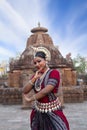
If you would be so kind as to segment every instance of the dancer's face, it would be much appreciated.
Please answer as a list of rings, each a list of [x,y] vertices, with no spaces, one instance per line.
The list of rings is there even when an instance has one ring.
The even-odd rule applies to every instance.
[[[44,71],[43,70],[45,69],[46,65],[46,60],[43,58],[39,57],[35,57],[34,60],[34,64],[37,69],[38,70]]]

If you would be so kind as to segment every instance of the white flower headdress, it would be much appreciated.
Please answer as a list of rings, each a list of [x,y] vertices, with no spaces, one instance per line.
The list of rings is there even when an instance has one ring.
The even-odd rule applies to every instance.
[[[31,47],[34,51],[34,57],[36,53],[37,52],[41,51],[44,52],[46,55],[46,60],[49,61],[51,60],[51,56],[50,51],[46,48],[41,46],[39,47],[35,47],[31,46]]]

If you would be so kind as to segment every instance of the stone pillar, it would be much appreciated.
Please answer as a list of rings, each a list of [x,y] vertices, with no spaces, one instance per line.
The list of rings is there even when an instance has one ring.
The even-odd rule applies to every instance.
[[[72,72],[72,85],[75,86],[77,85],[77,78],[76,71],[74,69]]]
[[[9,73],[8,84],[8,86],[13,87],[19,88],[20,86],[20,79],[21,71],[20,70],[16,70],[11,73]]]
[[[64,69],[63,80],[63,86],[67,86],[71,85],[72,81],[72,75],[71,68],[66,68]]]
[[[60,69],[57,70],[60,72],[60,82],[58,91],[58,95],[60,102],[61,100],[61,105],[64,106],[63,93],[63,91],[62,86],[63,88],[62,83],[62,70]]]

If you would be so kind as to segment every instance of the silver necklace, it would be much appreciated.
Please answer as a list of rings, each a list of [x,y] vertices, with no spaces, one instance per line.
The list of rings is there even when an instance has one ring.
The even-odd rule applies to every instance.
[[[35,89],[36,91],[40,91],[41,89],[41,85],[45,76],[49,69],[50,68],[48,68],[39,79],[36,80],[35,85]]]

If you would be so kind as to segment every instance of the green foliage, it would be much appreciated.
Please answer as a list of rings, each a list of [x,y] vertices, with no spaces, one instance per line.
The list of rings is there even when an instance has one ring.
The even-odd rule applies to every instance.
[[[76,57],[76,58],[73,59],[73,62],[74,66],[78,73],[79,74],[83,73],[84,75],[86,72],[87,66],[87,62],[85,57],[83,57],[78,54]]]

